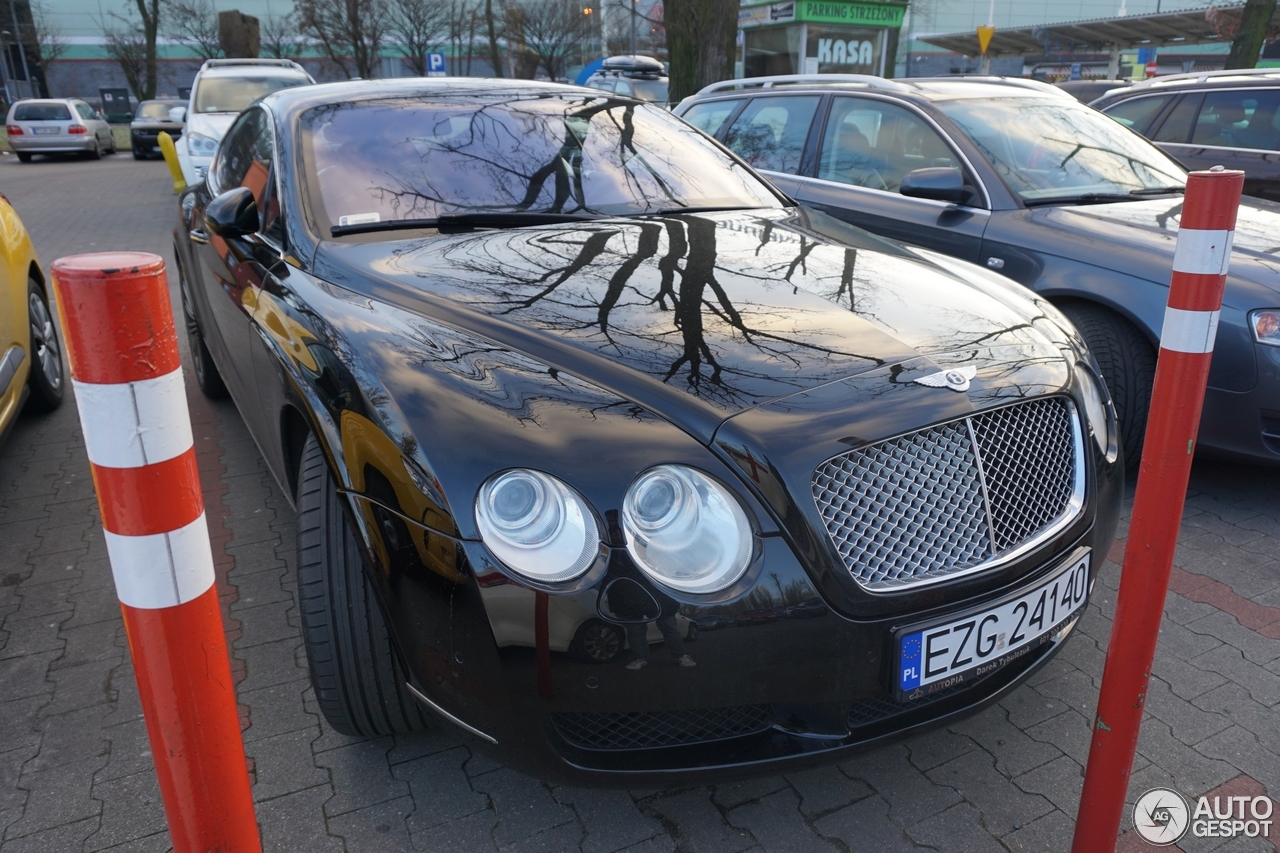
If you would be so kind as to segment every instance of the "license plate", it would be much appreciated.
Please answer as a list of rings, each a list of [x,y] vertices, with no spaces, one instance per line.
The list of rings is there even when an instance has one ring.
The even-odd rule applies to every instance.
[[[54,127],[38,127],[33,129],[33,133],[39,135],[57,134],[60,132],[60,128]]]
[[[897,694],[900,701],[911,701],[986,675],[1030,652],[1042,644],[1059,636],[1079,614],[1087,598],[1089,578],[1090,554],[1086,550],[1082,555],[1074,557],[1050,577],[1031,590],[961,617],[949,617],[943,622],[909,627],[898,632]]]

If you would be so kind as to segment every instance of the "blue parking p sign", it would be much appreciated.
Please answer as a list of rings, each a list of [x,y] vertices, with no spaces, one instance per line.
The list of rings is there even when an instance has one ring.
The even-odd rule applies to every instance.
[[[428,76],[447,76],[444,53],[439,52],[431,52],[427,54],[427,68]]]

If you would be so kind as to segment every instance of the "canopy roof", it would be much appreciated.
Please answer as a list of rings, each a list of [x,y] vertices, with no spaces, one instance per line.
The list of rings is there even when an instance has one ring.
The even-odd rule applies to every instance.
[[[1106,51],[1114,47],[1125,48],[1179,44],[1197,44],[1229,41],[1245,3],[1227,3],[1217,6],[1171,12],[1000,29],[995,31],[988,50],[989,56],[1030,55]],[[981,53],[975,30],[960,33],[917,35],[913,38],[967,56],[976,56]],[[1270,26],[1280,25],[1279,7]]]

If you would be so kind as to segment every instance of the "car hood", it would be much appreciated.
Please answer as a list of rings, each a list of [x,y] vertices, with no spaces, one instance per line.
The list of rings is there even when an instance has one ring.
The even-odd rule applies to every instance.
[[[197,133],[220,142],[239,113],[209,113],[199,114],[188,111],[185,132],[188,134]]]
[[[931,259],[811,211],[793,209],[621,219],[364,243],[323,243],[316,253],[315,273],[332,283],[487,337],[663,414],[706,441],[727,417],[775,400],[910,361],[915,369],[956,361],[953,353],[993,360],[1034,349],[1056,355],[1062,334],[1039,323],[1030,292],[963,263]]]
[[[1168,284],[1183,204],[1182,196],[1111,204],[1045,207],[1034,211],[1033,216],[1054,229],[1072,232],[1093,242],[1111,244],[1126,250],[1108,257],[1120,271],[1164,285]],[[1257,297],[1267,289],[1273,295],[1280,292],[1280,204],[1247,197],[1241,201],[1234,238],[1230,277]],[[1257,307],[1255,303],[1238,307]]]

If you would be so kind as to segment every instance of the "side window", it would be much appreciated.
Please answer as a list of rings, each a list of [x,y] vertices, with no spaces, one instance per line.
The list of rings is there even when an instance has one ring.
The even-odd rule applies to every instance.
[[[1187,94],[1182,98],[1155,132],[1151,135],[1152,141],[1177,144],[1186,143],[1191,134],[1192,127],[1204,95],[1196,94]]]
[[[751,101],[730,127],[725,143],[755,168],[790,174],[799,173],[801,158],[810,127],[819,102],[819,96],[780,96],[776,97],[757,97]]]
[[[237,186],[246,187],[252,191],[263,219],[265,233],[272,233],[272,226],[278,227],[279,211],[274,192],[270,192],[271,186],[273,155],[273,141],[268,118],[262,109],[251,109],[240,116],[229,131],[219,150],[217,168],[217,191],[224,192]]]
[[[1227,147],[1275,150],[1280,137],[1277,127],[1277,108],[1280,104],[1280,90],[1250,89],[1207,93],[1194,128],[1191,143]]]
[[[1128,99],[1107,109],[1104,113],[1127,127],[1140,133],[1144,132],[1151,121],[1171,99],[1171,95]]]
[[[631,84],[625,80],[619,79],[615,85],[615,93],[629,97],[634,95]]]
[[[681,118],[708,134],[713,136],[717,134],[725,121],[738,107],[742,103],[742,99],[703,102],[692,106]]]
[[[91,107],[84,103],[76,103],[75,108],[80,117],[86,120],[94,120],[96,117]]]
[[[833,101],[825,129],[819,163],[819,178],[876,189],[897,192],[904,176],[915,169],[931,167],[961,167],[961,163],[937,131],[912,111],[890,103],[854,97],[836,97]]]

